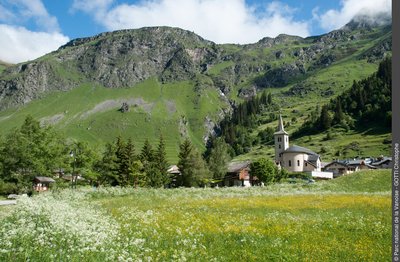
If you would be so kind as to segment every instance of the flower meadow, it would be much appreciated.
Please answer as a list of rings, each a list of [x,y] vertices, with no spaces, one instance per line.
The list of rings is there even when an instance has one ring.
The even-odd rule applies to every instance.
[[[389,190],[379,190],[375,192],[342,192],[330,189],[325,182],[319,182],[315,185],[287,184],[248,188],[192,188],[170,189],[118,188],[82,188],[45,193],[32,197],[19,197],[16,206],[0,207],[0,261],[389,261],[391,246],[391,199]]]

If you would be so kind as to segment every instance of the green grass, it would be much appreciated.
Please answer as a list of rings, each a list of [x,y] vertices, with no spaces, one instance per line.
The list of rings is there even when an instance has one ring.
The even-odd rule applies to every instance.
[[[86,84],[67,92],[54,92],[39,100],[34,101],[16,110],[9,110],[0,112],[0,133],[7,133],[13,128],[21,125],[26,115],[30,114],[37,119],[46,119],[59,115],[61,120],[52,124],[69,138],[87,141],[94,146],[100,146],[107,142],[114,141],[119,134],[125,138],[132,138],[137,148],[141,148],[147,137],[153,145],[157,145],[160,134],[165,137],[168,160],[172,163],[177,162],[177,154],[181,136],[178,123],[183,115],[189,123],[184,127],[195,145],[200,149],[204,149],[203,138],[205,132],[204,123],[206,117],[215,118],[215,114],[221,109],[218,93],[215,89],[209,88],[203,89],[199,95],[193,92],[193,84],[189,82],[181,82],[163,85],[153,78],[131,88],[112,89]],[[125,99],[140,102],[137,106],[130,106],[130,112],[124,113],[119,112],[118,109],[123,102],[116,102],[111,106],[107,106],[107,101],[121,101]]]
[[[12,210],[0,208],[0,251],[0,261],[32,260],[50,261],[55,260],[82,261],[129,261],[133,260],[178,261],[369,261],[389,261],[391,256],[391,211],[390,182],[391,174],[389,170],[360,172],[329,181],[318,181],[314,184],[277,184],[264,187],[240,188],[142,189],[124,188],[82,189],[75,191],[67,190],[50,194],[42,194],[31,199],[24,198],[12,209],[16,212],[11,215],[3,214]]]
[[[370,193],[375,192],[391,192],[391,185],[392,177],[391,170],[369,170],[367,171],[357,172],[350,175],[340,177],[331,181],[321,181],[320,184],[322,190],[328,190],[338,192],[350,192],[352,193],[357,192],[361,193],[366,192]]]
[[[206,72],[211,75],[216,75],[220,74],[221,70],[225,69],[226,68],[230,67],[234,65],[233,61],[224,61],[224,62],[214,65]]]

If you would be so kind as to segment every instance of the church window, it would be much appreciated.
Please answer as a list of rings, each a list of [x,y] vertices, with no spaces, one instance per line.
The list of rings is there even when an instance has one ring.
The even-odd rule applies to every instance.
[[[300,160],[297,160],[297,166],[300,166]]]
[[[306,168],[307,167],[307,163],[305,163]]]
[[[288,163],[289,167],[291,167],[291,161],[290,159]]]
[[[279,143],[279,149],[281,149],[281,145]]]

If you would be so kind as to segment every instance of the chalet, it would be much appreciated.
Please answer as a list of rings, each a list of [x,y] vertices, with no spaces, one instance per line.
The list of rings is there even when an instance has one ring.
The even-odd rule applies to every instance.
[[[38,192],[45,191],[46,191],[49,189],[50,185],[51,184],[55,182],[55,180],[51,178],[48,177],[38,176],[34,178],[33,187],[34,190]]]
[[[311,150],[307,148],[295,145],[289,146],[289,134],[285,131],[281,115],[279,117],[279,121],[277,130],[274,134],[275,146],[275,161],[277,165],[284,168],[290,172],[321,172],[321,159],[319,155]]]
[[[250,162],[248,161],[244,162],[232,162],[228,164],[228,170],[226,175],[224,178],[224,186],[243,186],[247,187],[251,186],[259,180],[255,177],[251,176],[249,171],[251,170],[249,168]]]
[[[377,168],[384,169],[388,169],[392,168],[392,157],[385,157],[381,156],[375,161],[371,163],[371,165]]]
[[[181,174],[181,173],[177,165],[171,165],[167,170],[167,172],[169,175],[171,179],[170,183],[165,187],[171,188],[172,187],[177,187],[177,179]]]
[[[353,173],[357,171],[364,170],[376,169],[377,168],[373,166],[369,164],[368,165],[368,161],[355,159],[356,160],[336,160],[328,164],[324,167],[324,170],[333,173],[334,177],[336,177]]]
[[[177,165],[173,165],[169,167],[167,171],[169,174],[174,175],[179,175],[181,174]]]

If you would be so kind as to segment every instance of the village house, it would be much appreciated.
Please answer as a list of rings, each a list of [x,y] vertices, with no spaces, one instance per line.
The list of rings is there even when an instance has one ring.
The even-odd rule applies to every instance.
[[[295,145],[289,146],[289,134],[285,131],[281,115],[280,114],[277,131],[274,133],[275,147],[275,161],[278,166],[284,168],[290,172],[304,172],[321,171],[321,159],[319,155],[311,150],[307,148],[302,147]]]
[[[369,164],[369,161],[357,159],[352,159],[354,160],[336,160],[326,165],[324,168],[325,171],[333,173],[334,177],[337,177],[353,173],[362,170],[367,170],[376,169],[376,167]]]
[[[256,177],[252,177],[250,173],[250,167],[249,169],[250,162],[248,161],[244,161],[246,162],[232,162],[228,164],[228,170],[226,175],[224,178],[224,186],[243,186],[248,187],[253,185],[258,182],[258,178]]]
[[[33,189],[38,192],[46,191],[49,189],[50,185],[51,184],[55,182],[55,180],[51,178],[48,177],[38,176],[34,178],[33,185]]]
[[[371,163],[371,165],[380,169],[388,169],[392,168],[392,157],[385,157],[381,156],[375,161]]]
[[[168,167],[167,172],[169,175],[171,179],[171,182],[166,186],[169,188],[178,186],[177,185],[177,179],[181,174],[181,173],[177,165],[172,165]]]

